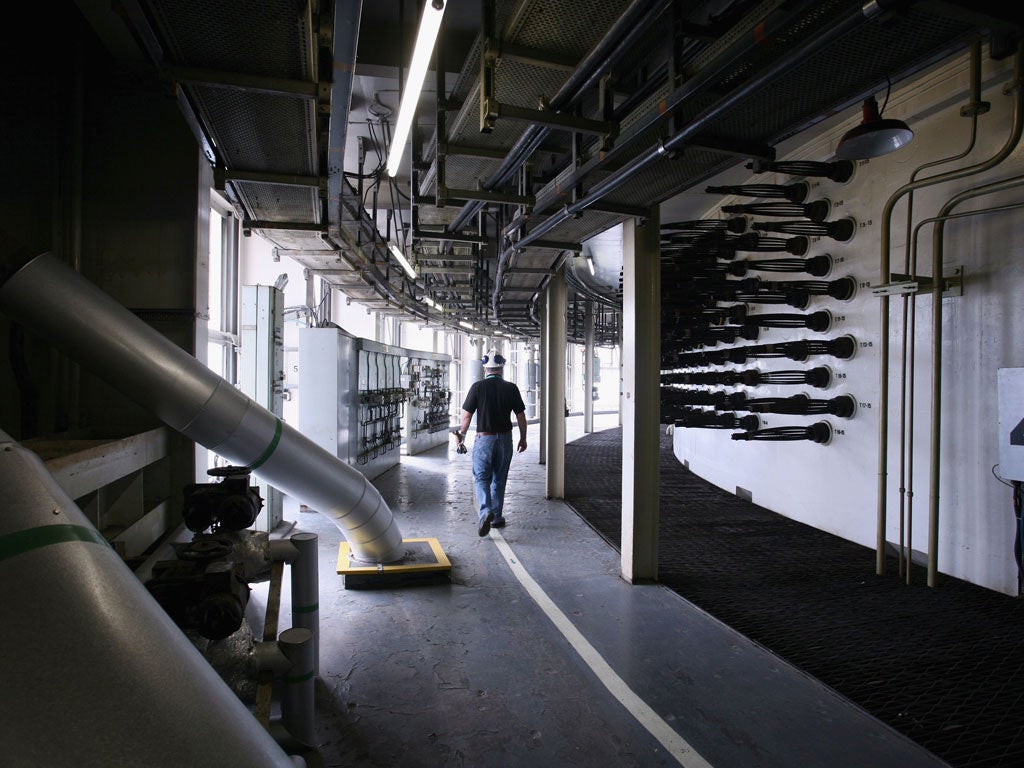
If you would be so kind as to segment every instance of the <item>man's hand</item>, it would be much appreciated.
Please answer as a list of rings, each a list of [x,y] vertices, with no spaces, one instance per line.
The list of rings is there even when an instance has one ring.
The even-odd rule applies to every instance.
[[[457,429],[455,429],[450,432],[456,438],[457,446],[457,454],[463,454],[467,453],[467,449],[464,443],[464,434]]]
[[[525,451],[527,447],[527,442],[525,437],[519,440],[517,448],[518,452],[521,453]]]

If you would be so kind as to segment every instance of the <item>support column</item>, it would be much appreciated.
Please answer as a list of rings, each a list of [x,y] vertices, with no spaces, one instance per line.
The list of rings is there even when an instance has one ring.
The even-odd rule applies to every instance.
[[[584,358],[584,432],[588,434],[593,432],[594,410],[593,390],[595,383],[595,369],[594,365],[595,347],[595,307],[593,301],[587,301],[585,307],[585,335]]]
[[[549,282],[545,292],[547,308],[547,352],[548,364],[545,371],[547,438],[546,456],[547,464],[547,498],[564,498],[565,421],[566,335],[566,291],[565,270],[564,263]]]
[[[539,465],[546,465],[547,445],[546,439],[547,431],[546,417],[548,396],[547,373],[550,362],[548,358],[549,352],[548,336],[549,320],[549,310],[546,291],[540,296],[539,369],[537,379],[537,409],[539,432]]]
[[[659,511],[660,357],[660,211],[654,206],[645,220],[628,219],[623,226],[622,421],[623,425],[621,571],[623,578],[632,583],[655,580],[658,572],[657,552]]]

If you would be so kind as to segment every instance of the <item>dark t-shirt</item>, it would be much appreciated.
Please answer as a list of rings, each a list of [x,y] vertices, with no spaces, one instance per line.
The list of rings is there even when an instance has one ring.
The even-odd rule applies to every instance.
[[[513,429],[510,414],[519,414],[526,410],[518,387],[514,383],[506,381],[499,376],[492,375],[471,385],[463,404],[463,410],[477,414],[476,427],[478,432],[509,432]]]

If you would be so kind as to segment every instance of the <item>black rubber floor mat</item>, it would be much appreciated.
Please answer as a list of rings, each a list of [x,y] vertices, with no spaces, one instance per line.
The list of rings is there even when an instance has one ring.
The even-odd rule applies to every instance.
[[[687,470],[673,455],[671,437],[661,436],[659,581],[717,618],[818,679],[957,768],[1024,767],[1024,601],[941,575],[935,587],[927,587],[924,569],[913,566],[908,586],[893,558],[884,577],[875,574],[875,551],[771,512],[712,485]],[[566,500],[579,515],[618,550],[621,542],[621,428],[588,435],[566,446]]]

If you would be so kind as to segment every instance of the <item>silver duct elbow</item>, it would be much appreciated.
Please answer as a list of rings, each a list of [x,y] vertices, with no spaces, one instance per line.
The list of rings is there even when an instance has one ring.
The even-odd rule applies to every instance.
[[[34,258],[12,274],[0,288],[0,308],[13,319],[38,333],[71,357],[181,433],[238,466],[247,466],[261,479],[332,519],[348,540],[353,558],[366,562],[393,563],[404,557],[402,538],[391,511],[374,486],[362,474],[273,415],[48,252]]]

